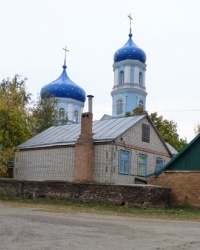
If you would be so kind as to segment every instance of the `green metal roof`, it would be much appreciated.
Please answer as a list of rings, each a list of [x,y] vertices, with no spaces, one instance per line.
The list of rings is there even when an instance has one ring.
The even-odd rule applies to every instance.
[[[158,171],[156,171],[146,176],[147,177],[153,176],[156,175],[158,176],[159,175],[165,170],[179,170],[187,171],[187,170],[191,171],[195,171],[200,170],[200,134],[199,134],[187,145],[175,156],[162,168]]]

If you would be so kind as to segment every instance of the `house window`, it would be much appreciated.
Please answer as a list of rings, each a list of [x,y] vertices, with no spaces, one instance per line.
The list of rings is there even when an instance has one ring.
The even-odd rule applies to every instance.
[[[143,86],[143,75],[140,71],[139,76],[139,85]]]
[[[142,154],[139,154],[138,159],[138,176],[146,176],[147,161],[147,156]]]
[[[120,150],[120,160],[119,173],[125,174],[129,174],[130,172],[130,152],[128,151]]]
[[[60,108],[59,111],[59,117],[60,119],[65,117],[65,109],[64,108]]]
[[[157,157],[156,160],[156,171],[159,171],[164,165],[164,160],[161,158]]]
[[[119,82],[120,84],[124,84],[124,71],[120,71],[119,76]]]
[[[117,115],[120,114],[122,114],[123,110],[123,103],[121,99],[120,98],[117,102]]]
[[[145,124],[142,124],[142,141],[144,142],[148,142],[149,144],[150,140],[150,126]]]
[[[78,111],[76,109],[74,112],[74,122],[78,122]]]

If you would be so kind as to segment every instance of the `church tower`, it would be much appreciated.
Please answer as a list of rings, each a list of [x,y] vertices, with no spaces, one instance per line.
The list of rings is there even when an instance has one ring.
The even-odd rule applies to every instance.
[[[131,22],[132,18],[130,14],[128,16],[130,19],[130,29],[129,38],[126,44],[121,48],[116,51],[114,55],[114,62],[113,66],[114,74],[114,84],[113,89],[111,93],[112,97],[112,116],[119,117],[124,116],[127,112],[131,112],[138,107],[142,107],[145,111],[146,107],[146,96],[147,94],[145,85],[146,57],[145,52],[141,49],[134,43],[132,39]]]
[[[67,117],[68,122],[66,123],[80,123],[83,109],[86,98],[86,94],[84,90],[76,84],[73,82],[71,80],[68,76],[66,70],[67,66],[66,65],[66,56],[67,48],[65,48],[65,58],[63,67],[63,71],[59,78],[56,80],[44,86],[41,90],[40,94],[41,98],[48,97],[50,98],[53,97],[57,99],[57,108],[59,116],[57,119],[57,123],[60,124],[62,119],[64,119]]]

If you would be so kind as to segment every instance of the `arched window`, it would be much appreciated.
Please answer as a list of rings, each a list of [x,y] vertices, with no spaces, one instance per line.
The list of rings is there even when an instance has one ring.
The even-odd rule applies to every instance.
[[[139,85],[143,86],[143,75],[140,71],[139,76]]]
[[[122,114],[123,110],[123,103],[121,99],[120,98],[117,102],[117,115],[120,114]]]
[[[59,111],[59,119],[66,117],[65,116],[65,109],[64,108],[60,108]]]
[[[78,111],[76,109],[74,112],[74,122],[78,122]]]
[[[139,103],[139,107],[144,108],[144,104],[142,100],[140,100]]]
[[[119,76],[119,84],[124,84],[124,71],[120,71]]]

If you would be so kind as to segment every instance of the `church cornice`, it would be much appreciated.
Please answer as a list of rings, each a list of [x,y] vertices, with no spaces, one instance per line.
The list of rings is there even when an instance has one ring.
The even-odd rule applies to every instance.
[[[129,88],[125,89],[122,89],[114,90],[111,92],[111,96],[119,94],[128,93],[137,93],[143,95],[145,97],[147,96],[147,92],[144,90],[136,88]]]
[[[145,71],[146,69],[146,67],[147,65],[137,60],[123,60],[125,61],[121,61],[113,64],[113,68],[116,68],[117,67],[130,65],[131,66],[138,66],[144,69]]]
[[[55,98],[59,101],[63,101],[68,103],[69,104],[77,105],[80,106],[84,107],[84,103],[80,101],[70,98],[59,98],[61,97],[57,98],[59,97]]]
[[[116,85],[113,87],[113,91],[121,89],[127,90],[125,89],[140,89],[144,91],[146,90],[146,87],[140,85],[136,83],[126,83],[124,84],[120,84]]]

